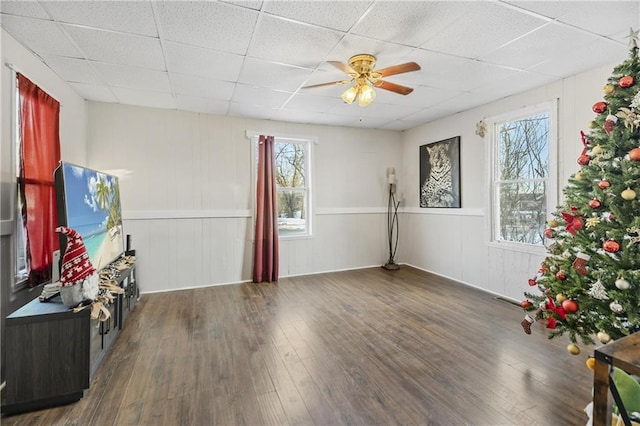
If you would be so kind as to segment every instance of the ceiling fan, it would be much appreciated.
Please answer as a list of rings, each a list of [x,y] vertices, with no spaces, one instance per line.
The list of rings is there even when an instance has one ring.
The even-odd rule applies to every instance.
[[[403,95],[407,95],[413,91],[412,88],[404,86],[384,80],[382,78],[403,73],[420,70],[420,66],[414,62],[410,62],[389,67],[377,70],[374,70],[376,62],[375,56],[367,54],[360,54],[350,57],[348,65],[338,61],[327,61],[332,65],[341,70],[351,78],[348,80],[341,80],[302,87],[305,89],[334,85],[355,84],[342,94],[342,98],[346,103],[351,104],[358,98],[358,102],[360,106],[366,106],[372,103],[376,96],[375,92],[371,86],[391,91]]]

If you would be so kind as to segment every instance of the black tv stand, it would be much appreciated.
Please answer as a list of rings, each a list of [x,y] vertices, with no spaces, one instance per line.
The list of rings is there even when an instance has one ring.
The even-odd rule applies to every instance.
[[[7,415],[71,403],[82,398],[97,370],[121,330],[130,311],[134,308],[139,296],[139,291],[134,263],[121,272],[116,281],[124,290],[109,307],[111,317],[105,321],[91,320],[89,308],[75,313],[63,304],[59,295],[46,302],[40,302],[37,298],[16,311],[6,318],[5,338],[6,346],[6,400],[1,412]]]

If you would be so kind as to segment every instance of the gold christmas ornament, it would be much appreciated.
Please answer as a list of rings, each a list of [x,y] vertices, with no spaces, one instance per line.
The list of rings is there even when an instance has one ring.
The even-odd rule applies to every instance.
[[[615,87],[611,84],[607,84],[603,87],[603,91],[605,95],[608,95],[612,93],[615,89]]]
[[[567,350],[570,354],[574,355],[578,355],[580,352],[580,348],[576,344],[572,343],[567,346]]]
[[[594,146],[592,150],[592,152],[594,155],[598,155],[602,153],[602,148],[599,144],[595,146]]]
[[[621,192],[621,197],[625,200],[630,201],[636,198],[636,192],[633,190],[629,188],[627,188],[627,189]]]
[[[574,176],[576,180],[581,180],[582,178],[582,172],[578,171],[579,172],[576,172]]]
[[[604,344],[608,343],[611,339],[610,335],[607,333],[603,331],[601,331],[597,333],[597,337],[600,342]]]

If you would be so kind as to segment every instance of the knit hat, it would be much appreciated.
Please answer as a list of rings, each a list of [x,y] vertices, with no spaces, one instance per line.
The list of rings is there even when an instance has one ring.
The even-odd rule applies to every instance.
[[[56,231],[67,236],[67,243],[64,255],[63,254],[62,265],[60,275],[60,282],[62,287],[72,286],[77,283],[81,283],[86,279],[95,273],[95,269],[92,264],[81,236],[77,231],[67,227],[62,226],[55,229]]]

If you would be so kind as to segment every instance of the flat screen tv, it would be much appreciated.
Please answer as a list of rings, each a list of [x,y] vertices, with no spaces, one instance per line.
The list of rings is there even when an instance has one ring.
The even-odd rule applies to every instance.
[[[99,271],[122,255],[124,251],[124,242],[118,177],[106,173],[62,161],[54,173],[59,226],[64,226],[74,229],[81,235],[94,268]],[[61,259],[66,247],[66,236],[60,234]]]

